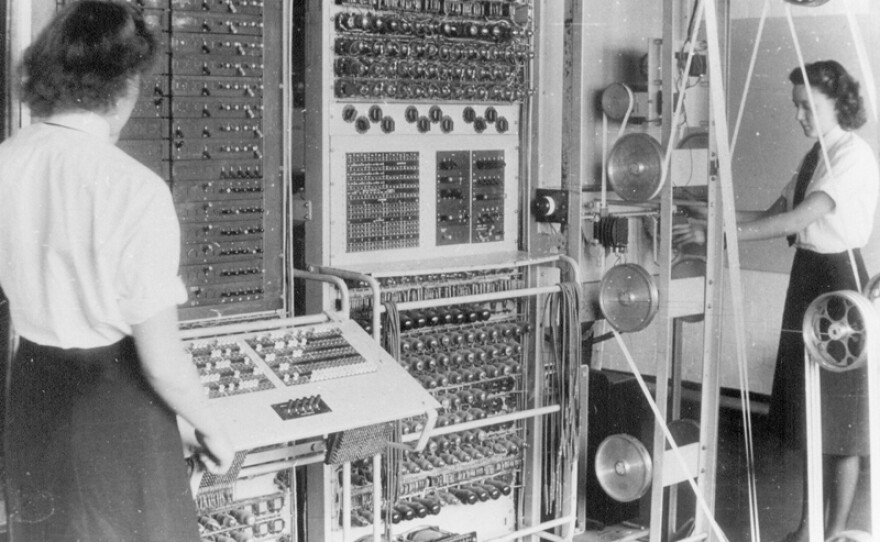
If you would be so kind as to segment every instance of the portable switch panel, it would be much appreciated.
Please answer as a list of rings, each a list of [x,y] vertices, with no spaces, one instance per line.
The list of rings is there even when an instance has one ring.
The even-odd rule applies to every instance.
[[[280,320],[253,327],[253,331],[239,331],[221,327],[185,332],[184,346],[199,375],[213,410],[226,427],[236,450],[249,450],[291,441],[299,441],[390,421],[425,415],[440,406],[429,393],[355,323],[351,320],[299,326],[295,322]]]

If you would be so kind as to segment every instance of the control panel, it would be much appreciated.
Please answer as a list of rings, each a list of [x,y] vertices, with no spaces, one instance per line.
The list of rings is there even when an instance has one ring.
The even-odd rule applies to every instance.
[[[297,465],[321,462],[336,463],[364,458],[380,451],[392,437],[388,430],[396,420],[431,419],[440,404],[354,321],[347,320],[308,323],[293,318],[184,330],[184,349],[196,369],[214,415],[221,420],[237,452],[233,468],[225,476],[203,477],[195,494],[202,540],[214,542],[225,541],[278,542],[298,539],[297,518],[302,506],[292,483]]]
[[[423,414],[436,407],[437,402],[352,320],[311,325],[295,325],[287,321],[253,324],[260,329],[244,332],[227,327],[220,327],[186,332],[185,349],[198,371],[205,391],[217,416],[225,422],[236,450],[248,450],[294,440],[301,440]]]
[[[347,168],[347,252],[371,251],[411,247],[417,247],[419,238],[419,152],[372,152],[368,153],[350,153],[346,154]]]
[[[346,209],[346,222],[323,213],[318,224],[306,225],[324,240],[321,266],[359,266],[421,258],[515,252],[519,245],[523,177],[520,158],[522,118],[531,90],[533,5],[530,1],[371,1],[341,0],[321,7],[324,86],[314,92],[322,99],[325,128],[320,135],[327,158],[322,162],[323,178],[307,181],[306,196],[323,209]]]
[[[332,46],[335,54],[333,66],[335,97],[341,100],[353,98],[450,101],[505,102],[522,101],[527,93],[526,74],[531,52],[528,42],[530,32],[528,6],[523,2],[478,1],[376,2],[343,1],[337,3],[344,7],[334,14],[335,33]]]
[[[161,54],[152,74],[143,80],[140,99],[118,145],[164,178],[171,189],[182,228],[181,274],[190,296],[181,313],[183,320],[280,310],[284,307],[283,242],[282,122],[281,99],[282,2],[278,0],[136,0],[159,38]]]

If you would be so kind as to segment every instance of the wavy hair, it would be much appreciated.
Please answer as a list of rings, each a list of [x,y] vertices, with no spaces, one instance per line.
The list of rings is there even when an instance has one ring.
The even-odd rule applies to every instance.
[[[866,123],[866,115],[859,83],[841,64],[833,60],[826,60],[812,63],[805,66],[808,81],[811,88],[818,90],[834,101],[838,121],[841,127],[847,130],[855,130]],[[796,85],[804,85],[804,75],[801,67],[795,67],[789,75],[790,82]]]
[[[81,109],[98,112],[108,111],[128,90],[127,86],[133,77],[145,74],[151,69],[157,54],[157,41],[138,10],[130,4],[111,0],[81,0],[64,7],[41,32],[33,43],[25,52],[21,68],[23,98],[36,116],[43,117],[66,110]]]

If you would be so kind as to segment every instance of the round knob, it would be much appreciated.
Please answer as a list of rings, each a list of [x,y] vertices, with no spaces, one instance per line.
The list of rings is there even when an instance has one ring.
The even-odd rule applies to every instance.
[[[394,132],[395,128],[395,122],[393,118],[389,116],[387,116],[382,119],[381,124],[381,128],[384,133],[390,133]]]

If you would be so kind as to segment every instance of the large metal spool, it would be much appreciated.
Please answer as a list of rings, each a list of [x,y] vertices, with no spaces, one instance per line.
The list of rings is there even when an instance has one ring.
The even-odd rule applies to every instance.
[[[608,436],[598,446],[594,464],[597,480],[608,496],[619,502],[631,502],[642,497],[651,486],[653,474],[653,465],[651,457],[645,445],[638,439],[628,434],[621,433]],[[668,428],[677,446],[681,447],[699,441],[700,429],[698,422],[687,419],[679,419],[669,423]]]
[[[631,502],[642,497],[650,487],[651,483],[653,470],[652,461],[647,449],[639,440],[630,435],[622,433],[609,436],[602,441],[597,449],[595,460],[595,469],[597,478],[602,489],[613,499],[619,502]]]
[[[659,294],[652,277],[644,268],[636,264],[621,264],[613,267],[606,272],[600,283],[599,302],[602,313],[611,326],[619,332],[633,332],[642,330],[650,324],[659,307]]]
[[[607,165],[608,182],[612,189],[624,200],[635,202],[645,202],[657,196],[662,188],[663,178],[663,154],[660,144],[650,135],[643,133],[629,133],[618,139],[609,153]]]
[[[842,372],[859,368],[867,362],[868,334],[876,334],[877,320],[877,313],[870,300],[858,292],[850,291],[836,291],[820,295],[812,302],[806,311],[803,322],[803,334],[805,345],[813,360],[826,370],[837,372]]]

